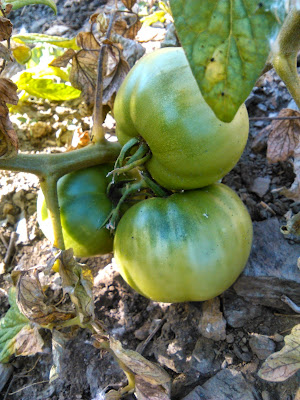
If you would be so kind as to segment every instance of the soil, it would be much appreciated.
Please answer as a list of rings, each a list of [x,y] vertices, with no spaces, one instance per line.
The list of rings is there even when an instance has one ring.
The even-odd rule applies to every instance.
[[[203,336],[199,327],[204,312],[203,303],[164,304],[151,301],[134,292],[121,278],[110,255],[80,260],[91,268],[95,281],[94,292],[96,317],[105,323],[110,333],[120,340],[125,348],[142,350],[142,354],[150,360],[159,363],[172,377],[172,400],[181,400],[190,393],[195,393],[188,399],[218,399],[217,397],[200,397],[192,390],[206,384],[223,371],[239,372],[250,390],[242,395],[232,389],[232,393],[220,399],[295,400],[299,385],[299,373],[285,382],[271,383],[260,379],[257,373],[267,355],[282,348],[284,344],[283,339],[299,321],[298,315],[292,311],[286,312],[260,305],[249,304],[231,289],[220,297],[219,309],[225,317],[226,327],[225,334],[217,340]],[[46,330],[41,332],[45,342],[43,352],[31,357],[19,357],[12,359],[13,372],[0,393],[1,399],[14,400],[47,400],[102,399],[103,391],[110,387],[119,387],[126,384],[125,375],[109,354],[96,349],[88,332],[78,329],[66,343],[61,356],[59,378],[49,383],[49,373],[52,365],[51,334]],[[7,294],[10,272],[16,268],[27,269],[36,265],[45,265],[51,256],[51,246],[39,228],[36,218],[36,199],[39,188],[38,179],[33,175],[0,171],[0,264],[7,254],[7,247],[16,230],[19,235],[5,271],[0,276],[0,317],[9,309]],[[266,140],[262,140],[260,146],[253,145],[263,129],[270,121],[250,121],[250,132],[248,144],[238,164],[222,181],[237,192],[248,208],[253,221],[261,221],[276,217],[284,225],[286,213],[291,210],[294,214],[300,211],[300,203],[281,196],[277,188],[290,187],[295,178],[292,162],[269,164],[266,157]],[[26,152],[62,152],[70,145],[74,132],[89,130],[91,126],[91,118],[84,113],[84,106],[77,101],[62,103],[34,99],[24,105],[17,116],[12,118],[20,140],[20,150]],[[67,26],[66,36],[70,36],[83,26],[94,11],[106,1],[95,1],[88,3],[83,1],[57,0],[58,15],[56,19],[45,6],[31,6],[30,10],[13,12],[12,19],[16,30],[23,28],[33,32],[44,32],[56,25]],[[292,105],[292,98],[274,71],[270,71],[253,90],[246,103],[250,117],[275,116],[281,109]],[[253,338],[265,341],[260,352],[255,345]],[[234,310],[239,313],[238,324],[231,321]],[[159,326],[149,343],[146,338]],[[290,243],[295,246],[300,246],[294,238]],[[34,25],[28,18],[34,15]],[[54,274],[52,283],[58,280]]]

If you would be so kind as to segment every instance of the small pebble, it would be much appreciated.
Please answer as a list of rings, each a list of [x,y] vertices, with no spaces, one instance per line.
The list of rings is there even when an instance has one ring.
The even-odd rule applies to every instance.
[[[234,336],[231,332],[230,334],[226,335],[226,342],[229,343],[233,343],[234,341]]]
[[[273,337],[273,340],[276,342],[282,342],[284,339],[284,337],[278,333],[275,333]]]

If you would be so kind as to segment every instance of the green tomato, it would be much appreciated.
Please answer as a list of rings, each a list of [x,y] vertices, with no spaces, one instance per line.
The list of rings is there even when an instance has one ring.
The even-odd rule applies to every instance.
[[[100,229],[99,228],[105,220],[112,209],[112,204],[106,195],[107,184],[111,181],[106,176],[108,172],[112,169],[112,165],[100,165],[69,173],[58,180],[58,197],[60,208],[60,213],[64,239],[66,248],[73,248],[74,255],[80,257],[86,257],[109,253],[112,251],[113,243],[113,239],[109,231],[104,227]],[[43,194],[41,190],[38,196],[37,209],[38,221],[41,229],[47,238],[53,243],[54,239],[53,230]]]
[[[156,301],[167,302],[202,301],[210,299],[220,294],[231,286],[242,271],[246,263],[250,252],[252,240],[252,224],[248,211],[236,193],[223,184],[215,184],[204,188],[173,194],[167,198],[151,198],[136,204],[125,213],[118,225],[114,241],[114,254],[116,263],[123,278],[131,287],[144,296]]]
[[[218,119],[203,98],[192,73],[182,48],[166,48],[154,52],[142,58],[132,69],[119,89],[114,106],[114,115],[117,125],[116,131],[119,141],[123,145],[133,137],[141,137],[146,141],[152,152],[152,158],[147,162],[146,166],[153,178],[161,185],[169,189],[194,189],[209,185],[219,180],[233,168],[241,156],[247,141],[249,126],[248,114],[245,105],[241,106],[232,122],[224,123]]]

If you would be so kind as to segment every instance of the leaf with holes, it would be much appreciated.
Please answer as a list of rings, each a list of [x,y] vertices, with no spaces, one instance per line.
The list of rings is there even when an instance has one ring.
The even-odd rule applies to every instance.
[[[281,161],[286,161],[289,157],[293,155],[295,150],[300,142],[300,112],[290,109],[282,109],[277,117],[299,117],[299,119],[285,120],[274,120],[270,127],[270,131],[268,139],[267,156],[269,163],[275,163]]]
[[[209,1],[189,0],[169,0],[178,35],[186,54],[192,70],[204,98],[219,119],[225,122],[230,122],[233,118],[240,106],[248,96],[263,68],[270,51],[270,45],[275,38],[284,17],[284,10],[283,1],[266,0],[260,2],[256,0],[213,0]]]
[[[265,380],[273,382],[280,382],[284,381],[296,373],[300,368],[300,323],[292,329],[291,334],[285,337],[285,345],[280,351],[275,353],[268,357],[262,366],[258,373],[259,377]]]

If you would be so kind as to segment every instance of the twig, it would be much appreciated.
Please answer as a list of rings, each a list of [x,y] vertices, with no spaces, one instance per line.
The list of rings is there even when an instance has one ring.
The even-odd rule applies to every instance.
[[[28,388],[36,385],[45,383],[49,383],[49,380],[43,380],[45,381],[36,382],[25,386],[21,388],[14,392],[9,393],[9,395],[12,395],[24,390]]]
[[[107,45],[103,42],[100,51],[98,60],[97,75],[97,79],[95,93],[95,98],[93,114],[93,118],[92,139],[93,142],[98,142],[104,140],[104,136],[102,124],[103,122],[103,68],[105,49]],[[106,33],[104,41],[108,41],[111,35],[116,14],[116,8],[111,14],[108,29]]]
[[[12,256],[14,251],[15,251],[15,243],[18,237],[18,235],[16,232],[12,232],[6,254],[4,260],[5,267],[6,269],[9,264],[9,262]]]
[[[284,295],[282,297],[281,295],[281,300],[285,303],[293,310],[297,313],[300,314],[300,306],[296,305],[290,298]]]
[[[274,215],[276,215],[276,213],[269,205],[262,201],[260,203],[265,209],[269,211]]]
[[[266,121],[271,120],[269,121],[274,120],[291,120],[300,119],[300,116],[293,116],[291,117],[250,117],[249,119],[250,121],[263,120],[268,120]]]
[[[0,238],[3,244],[6,249],[8,248],[8,246],[7,242],[2,233],[1,231],[0,234]]]
[[[161,328],[166,320],[166,316],[164,316],[158,323],[156,326],[149,335],[146,340],[139,344],[137,348],[137,350],[141,355],[145,350],[145,349],[149,343],[153,338],[155,335]]]

